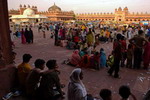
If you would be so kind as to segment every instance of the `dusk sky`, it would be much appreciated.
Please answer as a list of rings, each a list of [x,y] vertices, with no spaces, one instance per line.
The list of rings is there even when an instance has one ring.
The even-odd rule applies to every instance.
[[[68,11],[72,10],[76,13],[81,13],[98,12],[114,12],[115,8],[123,7],[121,8],[128,7],[130,12],[146,12],[150,13],[150,0],[8,0],[8,8],[11,9],[18,9],[20,4],[23,4],[37,6],[38,10],[41,11],[47,11],[49,7],[53,5],[54,3],[58,6],[64,11]]]

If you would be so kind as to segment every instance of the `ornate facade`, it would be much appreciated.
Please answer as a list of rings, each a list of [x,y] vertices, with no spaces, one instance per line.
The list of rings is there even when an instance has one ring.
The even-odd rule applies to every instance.
[[[10,16],[15,14],[16,15],[23,14],[24,10],[28,8],[31,8],[35,11],[36,14],[39,14],[47,16],[50,21],[58,21],[73,20],[75,19],[79,21],[92,21],[96,20],[101,21],[112,21],[128,23],[139,23],[141,21],[150,21],[150,14],[146,12],[147,13],[137,13],[139,12],[135,13],[130,13],[127,7],[126,6],[123,10],[120,6],[118,9],[115,9],[114,13],[88,13],[74,14],[74,12],[72,11],[62,11],[60,7],[59,7],[54,4],[54,5],[47,9],[49,10],[47,11],[42,12],[38,11],[38,10],[36,6],[34,6],[30,7],[28,4],[28,7],[25,5],[24,6],[20,5],[20,9],[18,10],[13,10],[13,9],[9,11],[9,14]]]
[[[150,21],[150,14],[146,13],[148,12],[144,13],[137,13],[139,12],[135,13],[134,12],[132,13],[131,14],[126,6],[123,10],[120,6],[117,10],[116,8],[114,13],[88,13],[76,14],[76,19],[80,21],[91,21],[95,20],[104,21],[114,21],[128,23],[134,23],[132,22],[139,23],[141,21]]]
[[[43,12],[38,11],[37,7],[36,6],[32,6],[32,8],[29,4],[28,6],[24,5],[25,6],[20,5],[20,8],[18,10],[14,10],[14,9],[9,10],[9,17],[11,17],[13,15],[23,15],[23,13],[26,9],[30,8],[30,9],[34,10],[35,14],[43,15],[47,17],[49,17],[47,18],[51,21],[63,21],[70,20],[74,20],[75,16],[74,12],[72,11],[62,11],[60,7],[56,6],[54,2],[54,5],[49,8],[48,11],[43,11],[45,12],[41,11]]]

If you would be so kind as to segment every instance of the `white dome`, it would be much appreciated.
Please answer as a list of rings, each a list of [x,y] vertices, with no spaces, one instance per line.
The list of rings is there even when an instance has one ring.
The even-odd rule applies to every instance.
[[[35,15],[34,9],[33,11],[31,8],[26,8],[28,9],[24,10],[23,15],[30,16]]]

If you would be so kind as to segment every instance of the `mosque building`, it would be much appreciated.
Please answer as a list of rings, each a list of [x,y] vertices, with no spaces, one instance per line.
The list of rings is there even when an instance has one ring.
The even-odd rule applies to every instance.
[[[9,10],[9,16],[12,17],[14,15],[22,15],[26,13],[24,11],[28,9],[28,10],[32,11],[30,10],[34,11],[34,14],[46,16],[49,21],[66,21],[70,20],[87,21],[112,21],[116,22],[131,23],[139,23],[141,21],[150,21],[150,14],[146,12],[147,13],[138,13],[140,12],[134,13],[135,12],[131,13],[130,13],[128,8],[126,6],[123,10],[120,6],[118,9],[115,9],[114,13],[84,13],[76,14],[72,11],[62,11],[60,7],[58,7],[54,2],[54,5],[49,8],[48,7],[48,11],[43,11],[45,12],[38,11],[37,7],[35,6],[30,7],[28,4],[28,8],[26,5],[22,6],[21,4],[19,10],[13,10],[15,9]]]
[[[114,21],[119,22],[130,23],[134,23],[132,22],[136,23],[139,23],[141,21],[150,21],[150,14],[146,13],[148,12],[144,13],[137,13],[139,12],[135,13],[134,12],[132,13],[131,14],[126,6],[123,10],[120,6],[117,10],[116,8],[114,13],[88,13],[76,14],[76,20],[83,21],[83,20],[86,21],[91,21],[95,20],[104,21]]]
[[[28,21],[33,22],[33,20],[36,20],[38,23],[37,19],[40,20],[38,19],[43,19],[47,18],[47,20],[52,21],[61,21],[74,20],[75,16],[74,18],[75,15],[73,11],[62,11],[60,7],[58,7],[54,2],[54,5],[49,8],[48,7],[48,11],[38,11],[37,6],[32,6],[31,8],[29,4],[28,6],[24,5],[23,7],[21,4],[19,10],[15,10],[13,9],[9,10],[9,15],[10,19],[14,22],[22,20],[20,21]],[[32,21],[28,19],[33,19]]]

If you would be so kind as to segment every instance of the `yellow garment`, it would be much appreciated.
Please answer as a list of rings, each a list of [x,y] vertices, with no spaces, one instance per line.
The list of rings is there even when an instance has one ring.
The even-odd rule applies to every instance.
[[[86,36],[87,40],[87,43],[91,45],[92,44],[94,43],[94,37],[92,33],[87,34],[87,38]]]
[[[82,26],[82,30],[86,29],[86,28],[83,24]]]
[[[104,37],[104,31],[103,29],[100,33],[101,34],[99,35]]]
[[[23,63],[19,65],[18,68],[18,75],[19,81],[21,86],[24,87],[26,82],[26,79],[28,75],[31,70],[31,66],[27,63]]]

